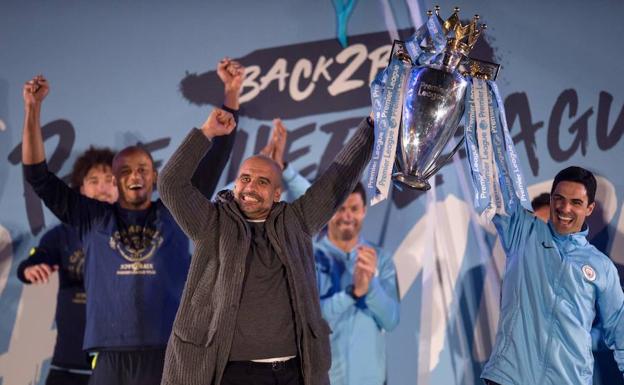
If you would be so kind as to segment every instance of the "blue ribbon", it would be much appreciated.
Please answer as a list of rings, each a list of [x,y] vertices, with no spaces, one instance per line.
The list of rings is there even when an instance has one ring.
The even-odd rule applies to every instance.
[[[467,92],[466,97],[465,128],[466,148],[473,184],[475,207],[480,215],[487,211],[488,216],[496,214],[504,215],[512,211],[515,201],[519,200],[522,205],[528,208],[528,195],[513,143],[507,125],[503,103],[495,83],[491,81],[487,81],[486,86],[489,120],[485,119],[479,120],[475,115],[474,103],[476,103],[474,92]],[[487,136],[481,138],[481,143],[492,147],[493,164],[484,164],[479,152],[479,141],[477,137],[478,133],[476,129],[477,124],[483,125],[487,130]],[[491,172],[483,174],[483,168],[488,168]],[[470,82],[469,91],[472,91],[472,79],[469,78]]]
[[[497,213],[504,214],[510,211],[513,206],[514,188],[510,175],[505,154],[505,143],[500,116],[500,112],[494,96],[488,83],[488,91],[490,94],[490,125],[492,137],[492,141],[494,152],[494,159],[497,167],[498,175],[498,184],[502,195],[503,201],[497,203]]]
[[[497,115],[501,129],[505,148],[504,154],[505,154],[506,163],[513,186],[513,189],[515,196],[526,209],[531,209],[529,197],[522,171],[520,168],[518,156],[516,152],[515,147],[508,128],[504,106],[503,102],[496,84],[494,81],[488,81],[492,93],[496,101],[498,111]]]
[[[393,58],[387,68],[377,75],[371,86],[372,107],[375,123],[375,142],[366,185],[367,192],[372,206],[385,199],[391,184],[391,177],[396,151],[396,142],[400,121],[403,101],[402,96],[405,80],[409,71],[409,65],[397,58]]]
[[[474,192],[474,205],[478,213],[481,214],[489,204],[489,188],[485,179],[481,172],[479,149],[476,130],[476,122],[472,83],[470,80],[466,91],[464,119],[465,135],[465,147],[470,167],[471,178]]]
[[[385,141],[385,126],[377,123],[381,121],[381,112],[383,104],[384,94],[384,87],[387,77],[388,67],[378,74],[371,84],[371,98],[373,115],[375,123],[374,126],[374,131],[375,139],[373,153],[370,163],[366,185],[367,195],[369,197],[373,197],[378,195],[379,191],[376,186],[377,176],[378,178],[380,160],[383,152]]]
[[[430,16],[425,25],[421,26],[410,39],[405,42],[406,49],[415,66],[424,66],[429,64],[435,60],[438,56],[446,48],[446,37],[437,15]]]

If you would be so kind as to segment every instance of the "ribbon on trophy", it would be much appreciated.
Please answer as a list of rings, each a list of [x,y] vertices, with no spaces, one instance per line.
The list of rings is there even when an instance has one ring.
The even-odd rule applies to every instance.
[[[419,28],[411,38],[405,42],[405,46],[412,61],[415,65],[420,66],[428,65],[434,59],[445,49],[447,41],[443,28],[438,17],[430,16],[425,24]]]
[[[505,115],[504,105],[496,84],[494,81],[488,81],[491,90],[496,99],[496,103],[498,110],[497,116],[500,120],[500,125],[506,151],[504,151],[506,162],[510,169],[515,194],[523,206],[528,209],[531,209],[529,197],[523,175],[519,165],[519,161],[512,138],[509,131]],[[506,202],[511,206],[511,201]]]
[[[410,70],[410,65],[401,60],[393,59],[384,72],[379,74],[371,86],[373,113],[375,124],[375,141],[367,185],[368,194],[372,206],[387,198],[391,183],[391,179],[396,153],[396,146],[401,119],[403,94],[405,81]]]
[[[505,215],[513,209],[514,203],[517,199],[523,207],[529,208],[529,201],[524,178],[518,164],[518,158],[507,125],[503,104],[497,87],[494,81],[476,78],[469,78],[470,84],[466,97],[465,128],[465,147],[469,161],[474,191],[475,208],[480,215],[490,219],[496,214]]]
[[[446,43],[446,38],[438,17],[429,17],[427,23],[419,28],[416,32],[405,44],[411,63],[396,52],[397,47],[393,46],[390,63],[385,69],[378,74],[371,84],[371,96],[373,115],[375,123],[375,141],[373,154],[368,172],[366,187],[371,206],[387,199],[390,188],[395,160],[399,129],[401,122],[405,84],[409,73],[414,66],[422,66],[430,64],[444,50]],[[423,44],[427,45],[423,49]]]

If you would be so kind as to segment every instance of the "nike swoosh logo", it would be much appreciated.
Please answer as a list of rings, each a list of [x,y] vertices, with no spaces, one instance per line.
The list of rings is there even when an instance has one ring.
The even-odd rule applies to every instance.
[[[542,242],[542,246],[547,249],[553,249],[554,247],[555,246],[549,245],[547,245],[543,240]]]

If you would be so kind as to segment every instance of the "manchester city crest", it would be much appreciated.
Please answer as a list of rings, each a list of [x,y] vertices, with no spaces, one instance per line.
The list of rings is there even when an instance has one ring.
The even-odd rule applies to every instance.
[[[582,271],[584,276],[587,280],[591,282],[595,281],[596,277],[596,273],[594,269],[589,265],[583,265],[582,267]]]

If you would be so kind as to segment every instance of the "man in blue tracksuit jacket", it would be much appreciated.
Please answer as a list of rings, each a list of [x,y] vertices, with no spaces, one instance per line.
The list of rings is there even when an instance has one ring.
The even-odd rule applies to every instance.
[[[395,267],[390,255],[362,238],[360,234],[362,223],[366,214],[366,194],[363,185],[359,184],[330,220],[327,226],[327,231],[314,244],[318,285],[321,298],[321,308],[323,316],[333,330],[330,336],[332,360],[331,368],[329,373],[331,385],[383,385],[386,379],[386,358],[385,331],[392,331],[399,323],[399,301]],[[308,181],[293,170],[290,166],[286,166],[282,176],[284,183],[291,194],[296,196],[303,194],[309,185]]]
[[[588,229],[584,219],[591,214],[595,206],[596,181],[591,172],[579,167],[569,167],[558,173],[554,180],[551,192],[549,223],[545,223],[526,210],[516,200],[515,208],[508,216],[496,215],[493,220],[500,235],[507,257],[506,273],[503,281],[501,311],[495,346],[482,374],[487,384],[513,385],[538,384],[542,385],[591,384],[593,365],[591,329],[595,319],[598,319],[605,344],[612,349],[620,370],[624,372],[624,297],[616,268],[610,259],[587,242]]]

